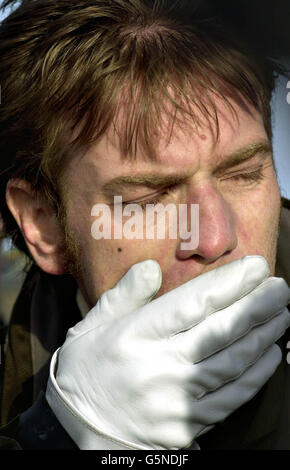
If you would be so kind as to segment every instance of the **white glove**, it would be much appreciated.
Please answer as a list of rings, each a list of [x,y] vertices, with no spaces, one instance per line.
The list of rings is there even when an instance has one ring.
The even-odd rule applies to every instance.
[[[275,371],[281,359],[281,351],[275,343],[290,324],[290,316],[286,306],[290,298],[290,289],[282,278],[267,278],[269,271],[266,261],[261,256],[249,256],[201,275],[152,301],[161,284],[161,269],[156,261],[148,260],[133,266],[114,288],[104,293],[85,319],[69,330],[64,344],[53,356],[46,397],[58,420],[81,449],[178,449],[190,446],[195,438],[222,420],[254,396]]]

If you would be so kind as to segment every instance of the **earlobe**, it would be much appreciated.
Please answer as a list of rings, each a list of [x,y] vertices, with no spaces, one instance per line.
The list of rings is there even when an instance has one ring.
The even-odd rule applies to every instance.
[[[65,273],[64,264],[62,254],[62,232],[61,227],[53,210],[40,194],[34,190],[29,182],[21,179],[10,179],[7,185],[6,198],[8,207],[15,219],[21,231],[29,250],[35,261],[41,269],[48,273],[57,275]]]

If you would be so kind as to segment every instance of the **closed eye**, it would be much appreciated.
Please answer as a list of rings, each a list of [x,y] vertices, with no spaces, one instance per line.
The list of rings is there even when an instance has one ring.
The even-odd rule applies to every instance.
[[[155,193],[149,197],[149,195],[146,199],[144,198],[140,198],[136,200],[124,201],[122,203],[123,206],[129,204],[138,204],[144,210],[147,204],[151,204],[155,205],[162,202],[168,196],[179,186],[177,185],[173,185],[157,193]]]
[[[133,201],[126,201],[122,203],[122,205],[133,204],[137,204],[143,209],[145,208],[147,204],[151,204],[155,205],[162,202],[167,195],[168,197],[169,191],[164,191],[164,192],[156,194],[156,196],[148,199],[137,200]]]
[[[264,177],[263,170],[263,165],[262,165],[257,168],[252,170],[242,171],[241,173],[241,170],[234,172],[231,173],[220,179],[222,180],[226,180],[230,179],[236,181],[257,182],[261,181]]]

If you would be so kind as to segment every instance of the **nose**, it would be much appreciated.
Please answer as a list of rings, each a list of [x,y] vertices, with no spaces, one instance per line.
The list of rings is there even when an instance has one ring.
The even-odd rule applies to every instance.
[[[234,216],[232,208],[219,191],[213,186],[208,186],[197,188],[188,200],[188,209],[190,204],[198,204],[199,208],[199,236],[198,247],[191,249],[182,249],[185,245],[185,239],[181,240],[178,246],[177,255],[180,259],[186,259],[194,256],[199,258],[206,264],[216,261],[219,258],[235,249],[237,245],[237,236],[235,226]],[[192,232],[192,225],[196,222],[190,220],[190,216],[188,215],[189,226],[188,233]],[[190,214],[190,209],[187,213]]]

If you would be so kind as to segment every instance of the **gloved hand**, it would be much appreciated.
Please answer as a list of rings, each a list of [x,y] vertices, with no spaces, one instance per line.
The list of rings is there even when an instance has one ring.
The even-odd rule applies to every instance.
[[[266,261],[261,256],[248,256],[196,277],[152,301],[161,284],[161,271],[157,261],[148,260],[133,266],[114,288],[104,293],[95,306],[82,321],[69,330],[64,345],[54,354],[51,364],[51,374],[46,393],[47,400],[62,425],[81,449],[178,449],[190,446],[195,438],[222,420],[254,396],[274,372],[281,359],[281,351],[275,343],[290,324],[290,316],[286,306],[290,298],[290,290],[282,278],[268,278],[269,270]]]

